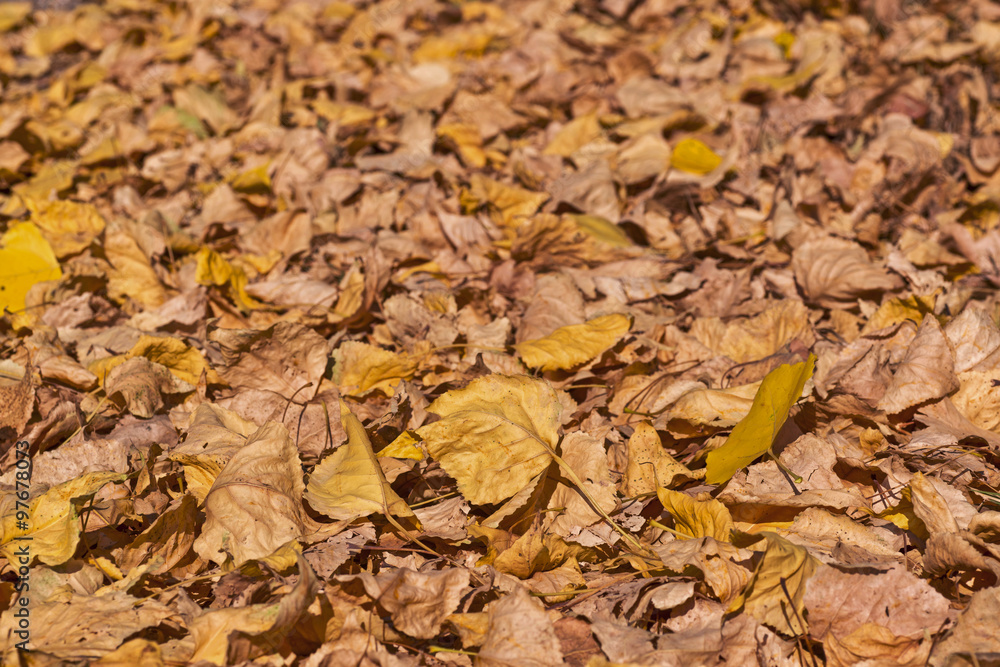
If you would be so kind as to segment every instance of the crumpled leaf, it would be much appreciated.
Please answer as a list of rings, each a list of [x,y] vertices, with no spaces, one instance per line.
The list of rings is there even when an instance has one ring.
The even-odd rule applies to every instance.
[[[954,371],[954,360],[950,345],[939,323],[932,315],[924,318],[904,358],[893,375],[892,381],[876,407],[888,413],[896,414],[917,404],[941,398],[958,389],[960,385]]]
[[[337,382],[342,395],[362,397],[373,391],[379,390],[388,396],[392,396],[400,382],[412,377],[416,369],[416,363],[406,356],[397,354],[373,345],[355,341],[346,341],[332,353],[334,361],[333,379]]]
[[[164,404],[162,393],[185,393],[193,391],[195,387],[176,376],[165,366],[152,362],[147,357],[139,356],[129,359],[110,370],[104,382],[105,390],[109,398],[120,396],[128,411],[135,416],[147,419],[152,417]]]
[[[899,279],[872,263],[864,249],[860,245],[839,238],[827,237],[805,242],[793,252],[792,265],[796,281],[803,291],[808,301],[824,307],[835,308],[866,293],[895,289],[901,285]]]
[[[360,581],[370,597],[391,614],[395,627],[412,637],[428,639],[437,635],[444,620],[457,609],[469,586],[469,571],[461,568],[424,572],[417,572],[407,568],[387,570],[376,576],[366,573],[336,577],[339,582]]]
[[[54,659],[68,662],[81,659],[97,660],[118,648],[127,637],[158,625],[176,613],[169,607],[155,600],[142,600],[122,592],[116,591],[102,596],[84,595],[71,592],[65,597],[44,601],[40,600],[31,607],[30,616],[33,626],[28,646],[31,651],[52,655]],[[7,636],[16,637],[16,628],[20,627],[13,609],[7,609],[0,620],[0,630]]]
[[[581,324],[561,327],[545,337],[518,343],[514,347],[527,366],[545,371],[567,369],[593,359],[616,344],[631,326],[631,318],[620,314],[610,314],[593,319]]]
[[[559,417],[562,407],[553,389],[544,381],[522,376],[507,376],[495,374],[473,380],[463,389],[450,391],[434,401],[426,410],[441,417],[440,421],[420,428],[418,432],[425,441],[430,454],[458,484],[460,492],[473,504],[497,503],[516,494],[551,463],[558,436]]]
[[[749,464],[768,450],[787,418],[791,408],[800,397],[807,381],[811,378],[816,358],[811,354],[808,361],[790,365],[785,364],[768,374],[761,383],[749,413],[734,429],[723,446],[710,452],[707,457],[706,482],[720,484],[729,480],[735,472]]]
[[[666,512],[673,516],[677,532],[693,538],[710,537],[721,542],[728,542],[734,526],[729,510],[720,502],[714,499],[699,500],[680,492],[658,487],[655,491]]]
[[[659,435],[649,422],[641,422],[635,429],[627,444],[628,450],[628,460],[622,484],[622,491],[626,497],[634,497],[657,491],[657,487],[670,488],[676,478],[694,479],[705,473],[697,474],[673,458],[663,447]]]
[[[113,370],[131,359],[143,357],[152,362],[167,368],[176,378],[189,385],[197,385],[204,372],[209,383],[216,384],[221,383],[221,379],[216,372],[209,364],[202,353],[177,338],[162,336],[143,335],[129,351],[124,354],[97,360],[91,364],[88,369],[104,382]]]
[[[357,417],[341,402],[341,418],[348,435],[348,442],[326,457],[318,464],[310,477],[305,496],[311,507],[328,517],[339,520],[350,520],[375,513],[387,514],[399,517],[414,517],[413,513],[403,499],[399,497],[389,484],[374,453],[369,439]]]
[[[205,500],[206,520],[201,534],[194,544],[195,551],[203,558],[221,564],[230,559],[236,567],[249,560],[265,558],[288,542],[306,534],[307,519],[302,506],[303,483],[301,465],[297,451],[284,426],[271,421],[251,435],[244,447],[234,454],[215,480]]]
[[[808,629],[805,613],[804,599],[807,583],[821,563],[804,548],[794,544],[772,532],[765,531],[753,536],[755,542],[762,538],[767,542],[763,557],[755,570],[745,591],[728,607],[732,612],[743,606],[746,612],[761,622],[785,634],[796,635],[805,633]]]
[[[0,550],[15,571],[24,563],[19,563],[17,550],[28,544],[30,557],[48,565],[59,565],[72,558],[79,542],[80,528],[79,514],[82,507],[81,499],[97,492],[108,483],[124,481],[128,474],[110,472],[89,472],[81,476],[53,487],[27,501],[28,508],[17,507],[18,499],[14,493],[3,494],[0,500]],[[18,510],[26,511],[30,520],[17,519]],[[31,540],[18,539],[27,537]]]
[[[478,652],[475,664],[479,667],[511,667],[515,665],[527,667],[552,667],[564,665],[560,642],[541,602],[532,596],[522,587],[516,587],[513,592],[490,606],[486,638]]]
[[[187,626],[194,644],[191,662],[205,661],[218,665],[228,664],[231,655],[236,661],[241,662],[271,654],[287,637],[316,597],[320,587],[320,582],[303,557],[299,556],[298,561],[299,578],[294,587],[276,602],[256,604],[239,607],[201,611],[185,614]]]

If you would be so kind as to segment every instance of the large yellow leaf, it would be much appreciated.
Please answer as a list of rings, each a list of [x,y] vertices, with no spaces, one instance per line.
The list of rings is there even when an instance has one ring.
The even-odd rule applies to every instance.
[[[25,309],[25,298],[30,288],[38,282],[59,279],[62,274],[56,257],[51,247],[33,223],[18,223],[11,226],[0,241],[3,247],[0,251],[0,311],[7,309],[13,312]]]
[[[764,555],[744,592],[730,606],[729,611],[737,611],[742,605],[749,615],[785,634],[796,635],[805,633],[807,629],[804,613],[805,607],[803,600],[806,590],[806,583],[821,563],[805,549],[773,533],[763,532],[758,535],[767,541]]]
[[[694,538],[711,537],[719,541],[728,542],[734,525],[728,508],[717,500],[697,500],[683,493],[659,487],[656,493],[665,510],[673,516],[677,532]]]
[[[326,457],[315,469],[308,482],[305,498],[315,510],[333,519],[348,520],[377,513],[402,517],[415,517],[408,505],[390,486],[374,453],[369,439],[357,417],[341,401],[341,420],[348,435],[348,442]]]
[[[527,366],[545,371],[568,369],[594,358],[613,346],[631,328],[631,318],[621,314],[612,314],[599,317],[580,324],[561,327],[545,337],[516,344],[515,348]]]
[[[459,490],[473,504],[491,504],[505,500],[521,490],[550,464],[557,441],[561,406],[555,392],[547,382],[524,376],[508,376],[495,374],[475,379],[463,389],[448,392],[433,402],[426,410],[440,416],[441,420],[421,428],[418,432],[425,441],[430,454],[458,484]]]
[[[124,473],[106,472],[89,472],[77,478],[55,486],[27,501],[28,508],[18,507],[18,502],[25,502],[12,492],[4,495],[0,501],[0,550],[15,571],[19,566],[18,549],[27,546],[29,555],[48,565],[58,565],[64,563],[72,557],[78,545],[80,529],[79,508],[73,500],[94,494],[109,482],[120,482],[128,476]],[[17,516],[19,512],[27,518]]]
[[[787,419],[790,409],[801,396],[805,383],[812,375],[816,358],[811,354],[807,361],[791,365],[785,364],[770,372],[761,383],[749,412],[745,418],[738,423],[723,446],[710,452],[707,457],[706,481],[712,484],[720,484],[729,480],[736,471],[748,465],[771,447],[777,434]]]

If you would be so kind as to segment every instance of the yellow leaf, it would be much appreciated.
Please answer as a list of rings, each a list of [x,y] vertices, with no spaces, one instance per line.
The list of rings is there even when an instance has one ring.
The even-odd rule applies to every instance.
[[[720,484],[729,480],[735,472],[749,464],[768,450],[772,445],[775,437],[787,419],[790,409],[801,396],[805,383],[812,375],[816,358],[811,353],[807,361],[791,365],[785,364],[770,372],[761,383],[749,412],[745,418],[738,423],[723,446],[710,452],[707,457],[706,481],[712,484]]]
[[[718,500],[699,501],[683,493],[658,487],[657,495],[665,510],[673,516],[677,532],[694,538],[711,537],[722,542],[728,542],[734,526],[729,510]]]
[[[427,38],[413,53],[412,58],[415,63],[443,60],[451,60],[459,56],[476,57],[481,56],[490,45],[494,38],[491,34],[477,30],[460,31],[444,35],[437,35]]]
[[[271,179],[269,174],[270,164],[263,164],[243,172],[237,174],[230,180],[230,184],[233,190],[241,193],[260,194],[265,194],[270,193],[272,185]]]
[[[33,57],[47,56],[60,51],[67,46],[77,41],[77,31],[73,23],[57,23],[40,28],[32,33],[23,48],[26,55]]]
[[[376,390],[382,391],[386,396],[393,396],[395,389],[402,380],[411,378],[416,370],[416,364],[407,357],[363,342],[346,341],[332,355],[335,363],[332,376],[344,395],[360,397]]]
[[[45,234],[57,256],[62,258],[79,252],[88,246],[105,229],[105,220],[92,204],[71,202],[72,201],[34,202],[29,200],[27,204],[33,214],[31,219]]]
[[[250,297],[245,288],[248,282],[246,274],[242,267],[235,266],[212,249],[205,247],[198,252],[195,279],[200,285],[228,286],[229,297],[241,310],[246,311],[262,307],[261,303]]]
[[[549,195],[513,186],[509,186],[476,173],[471,177],[469,189],[462,198],[464,205],[469,212],[482,205],[487,204],[492,218],[499,225],[511,227],[537,212],[540,206],[549,199]]]
[[[660,437],[655,428],[648,422],[642,422],[635,429],[627,444],[628,460],[622,485],[623,494],[627,497],[634,497],[656,491],[658,486],[669,488],[676,477],[696,479],[703,475],[703,471],[697,474],[678,462],[663,448]]]
[[[0,550],[15,571],[25,563],[18,561],[17,549],[28,545],[30,556],[48,565],[60,565],[70,559],[76,551],[80,534],[79,505],[73,500],[94,494],[106,484],[125,480],[128,474],[111,472],[89,472],[77,478],[55,486],[28,501],[28,508],[18,507],[18,499],[15,493],[5,493],[0,502]],[[27,530],[18,527],[19,521],[17,514],[21,509],[30,517]],[[30,540],[17,539],[26,537]]]
[[[203,371],[207,373],[207,383],[212,384],[224,384],[214,369],[211,368],[202,353],[176,338],[145,335],[125,354],[96,360],[87,367],[103,382],[112,369],[130,359],[137,357],[144,357],[167,368],[173,375],[190,384],[196,386]]]
[[[475,379],[463,389],[450,391],[433,402],[426,410],[442,417],[440,421],[421,427],[417,432],[425,440],[429,453],[457,483],[460,491],[467,500],[477,505],[497,503],[512,496],[527,486],[532,479],[547,468],[558,440],[559,415],[562,407],[555,392],[547,382],[529,377],[494,374]]]
[[[438,126],[436,131],[438,136],[450,140],[457,149],[464,163],[468,166],[480,168],[486,165],[486,155],[482,148],[482,138],[477,127],[470,124],[452,123]]]
[[[545,337],[520,343],[514,346],[526,365],[543,371],[568,369],[592,359],[614,346],[623,335],[628,332],[631,326],[631,318],[621,314],[611,314],[593,319],[581,324],[561,327]]]
[[[744,592],[731,604],[729,611],[734,611],[743,606],[749,615],[785,634],[796,635],[805,633],[807,629],[804,612],[805,606],[803,600],[808,580],[815,572],[820,562],[803,547],[796,545],[772,532],[763,532],[758,534],[768,542],[764,555]]]
[[[671,166],[678,170],[699,175],[704,175],[710,173],[722,163],[722,158],[711,150],[707,145],[696,139],[689,138],[680,141],[673,149],[671,160]]]
[[[913,295],[906,297],[898,297],[890,299],[883,303],[864,326],[861,334],[868,334],[898,324],[910,319],[919,325],[926,314],[933,314],[936,300],[940,290],[931,294],[925,295]]]
[[[29,181],[15,185],[12,189],[24,199],[33,199],[39,201],[48,200],[73,186],[73,180],[79,164],[79,160],[61,160],[45,163]]]
[[[539,525],[533,525],[520,537],[503,530],[475,524],[468,526],[468,531],[471,536],[481,539],[487,544],[487,555],[479,561],[479,565],[492,564],[495,569],[522,579],[527,579],[537,572],[549,571],[558,567],[568,561],[583,557],[589,551],[580,545],[567,542],[558,536],[550,534]]]
[[[593,238],[609,245],[620,248],[630,247],[634,244],[621,228],[602,217],[584,214],[570,214],[569,216],[581,230]]]
[[[62,275],[59,264],[51,247],[33,223],[16,223],[9,228],[0,241],[3,246],[0,250],[0,310],[5,309],[13,312],[22,311],[25,307],[25,297],[32,286],[40,282],[59,279]]]
[[[145,254],[132,236],[121,230],[109,231],[105,236],[103,250],[115,269],[108,274],[108,291],[113,298],[120,299],[130,298],[148,308],[156,308],[166,300],[166,292]]]
[[[238,124],[239,119],[236,113],[230,109],[221,93],[217,91],[210,91],[194,83],[190,83],[185,87],[174,90],[173,95],[175,105],[183,111],[189,112],[209,126],[216,134],[221,135]]]
[[[407,504],[390,486],[374,453],[369,439],[361,423],[341,400],[341,419],[349,440],[318,464],[310,478],[306,489],[305,498],[316,511],[336,520],[349,520],[377,513],[399,517],[416,517]]]
[[[5,2],[0,4],[0,33],[6,32],[19,23],[29,15],[32,9],[32,2]]]
[[[421,449],[416,445],[421,441],[412,431],[404,431],[389,444],[377,453],[378,458],[390,457],[391,458],[402,458],[420,461],[425,458],[424,454]]]
[[[334,121],[340,125],[345,126],[368,123],[374,119],[376,115],[374,111],[361,105],[346,103],[333,102],[326,99],[316,99],[311,102],[312,109],[320,116],[330,121]]]

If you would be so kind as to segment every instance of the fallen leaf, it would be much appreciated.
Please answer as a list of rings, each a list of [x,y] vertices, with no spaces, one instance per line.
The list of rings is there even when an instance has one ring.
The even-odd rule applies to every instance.
[[[341,402],[341,418],[348,435],[348,442],[320,462],[310,477],[305,496],[306,501],[317,511],[333,519],[348,520],[376,513],[380,513],[400,517],[414,517],[413,513],[403,499],[399,497],[389,484],[374,453],[369,439],[357,417]]]
[[[426,410],[441,417],[439,421],[418,430],[433,458],[456,480],[463,495],[473,504],[497,503],[514,495],[550,464],[558,437],[559,416],[562,409],[554,390],[545,382],[524,376],[516,377],[495,374],[474,380],[463,389],[450,391],[434,401]]]
[[[11,312],[23,311],[25,307],[25,298],[30,288],[38,282],[60,279],[62,273],[53,250],[35,225],[29,222],[13,224],[0,239],[0,266],[0,307]]]
[[[589,320],[583,324],[561,327],[543,338],[521,342],[514,346],[526,365],[543,371],[568,369],[593,359],[616,344],[631,326],[631,320],[624,315],[612,314]]]
[[[792,365],[783,365],[771,372],[761,383],[749,413],[735,428],[723,446],[710,452],[707,459],[706,482],[718,484],[728,481],[737,470],[744,467],[770,449],[774,440],[787,418],[791,408],[799,399],[807,381],[812,375],[816,357],[810,356],[809,360]]]

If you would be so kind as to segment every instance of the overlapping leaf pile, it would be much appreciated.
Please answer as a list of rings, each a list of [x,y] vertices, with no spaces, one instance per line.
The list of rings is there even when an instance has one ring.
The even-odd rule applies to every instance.
[[[1000,471],[1000,108],[990,95],[1000,53],[996,3],[595,1],[112,1],[46,10],[26,2],[0,3],[0,304],[5,310],[0,351],[0,636],[5,664],[180,665],[924,665],[992,664],[1000,650]],[[19,546],[30,543],[30,657],[17,655]],[[17,441],[26,442],[32,463],[28,511],[17,506]]]

